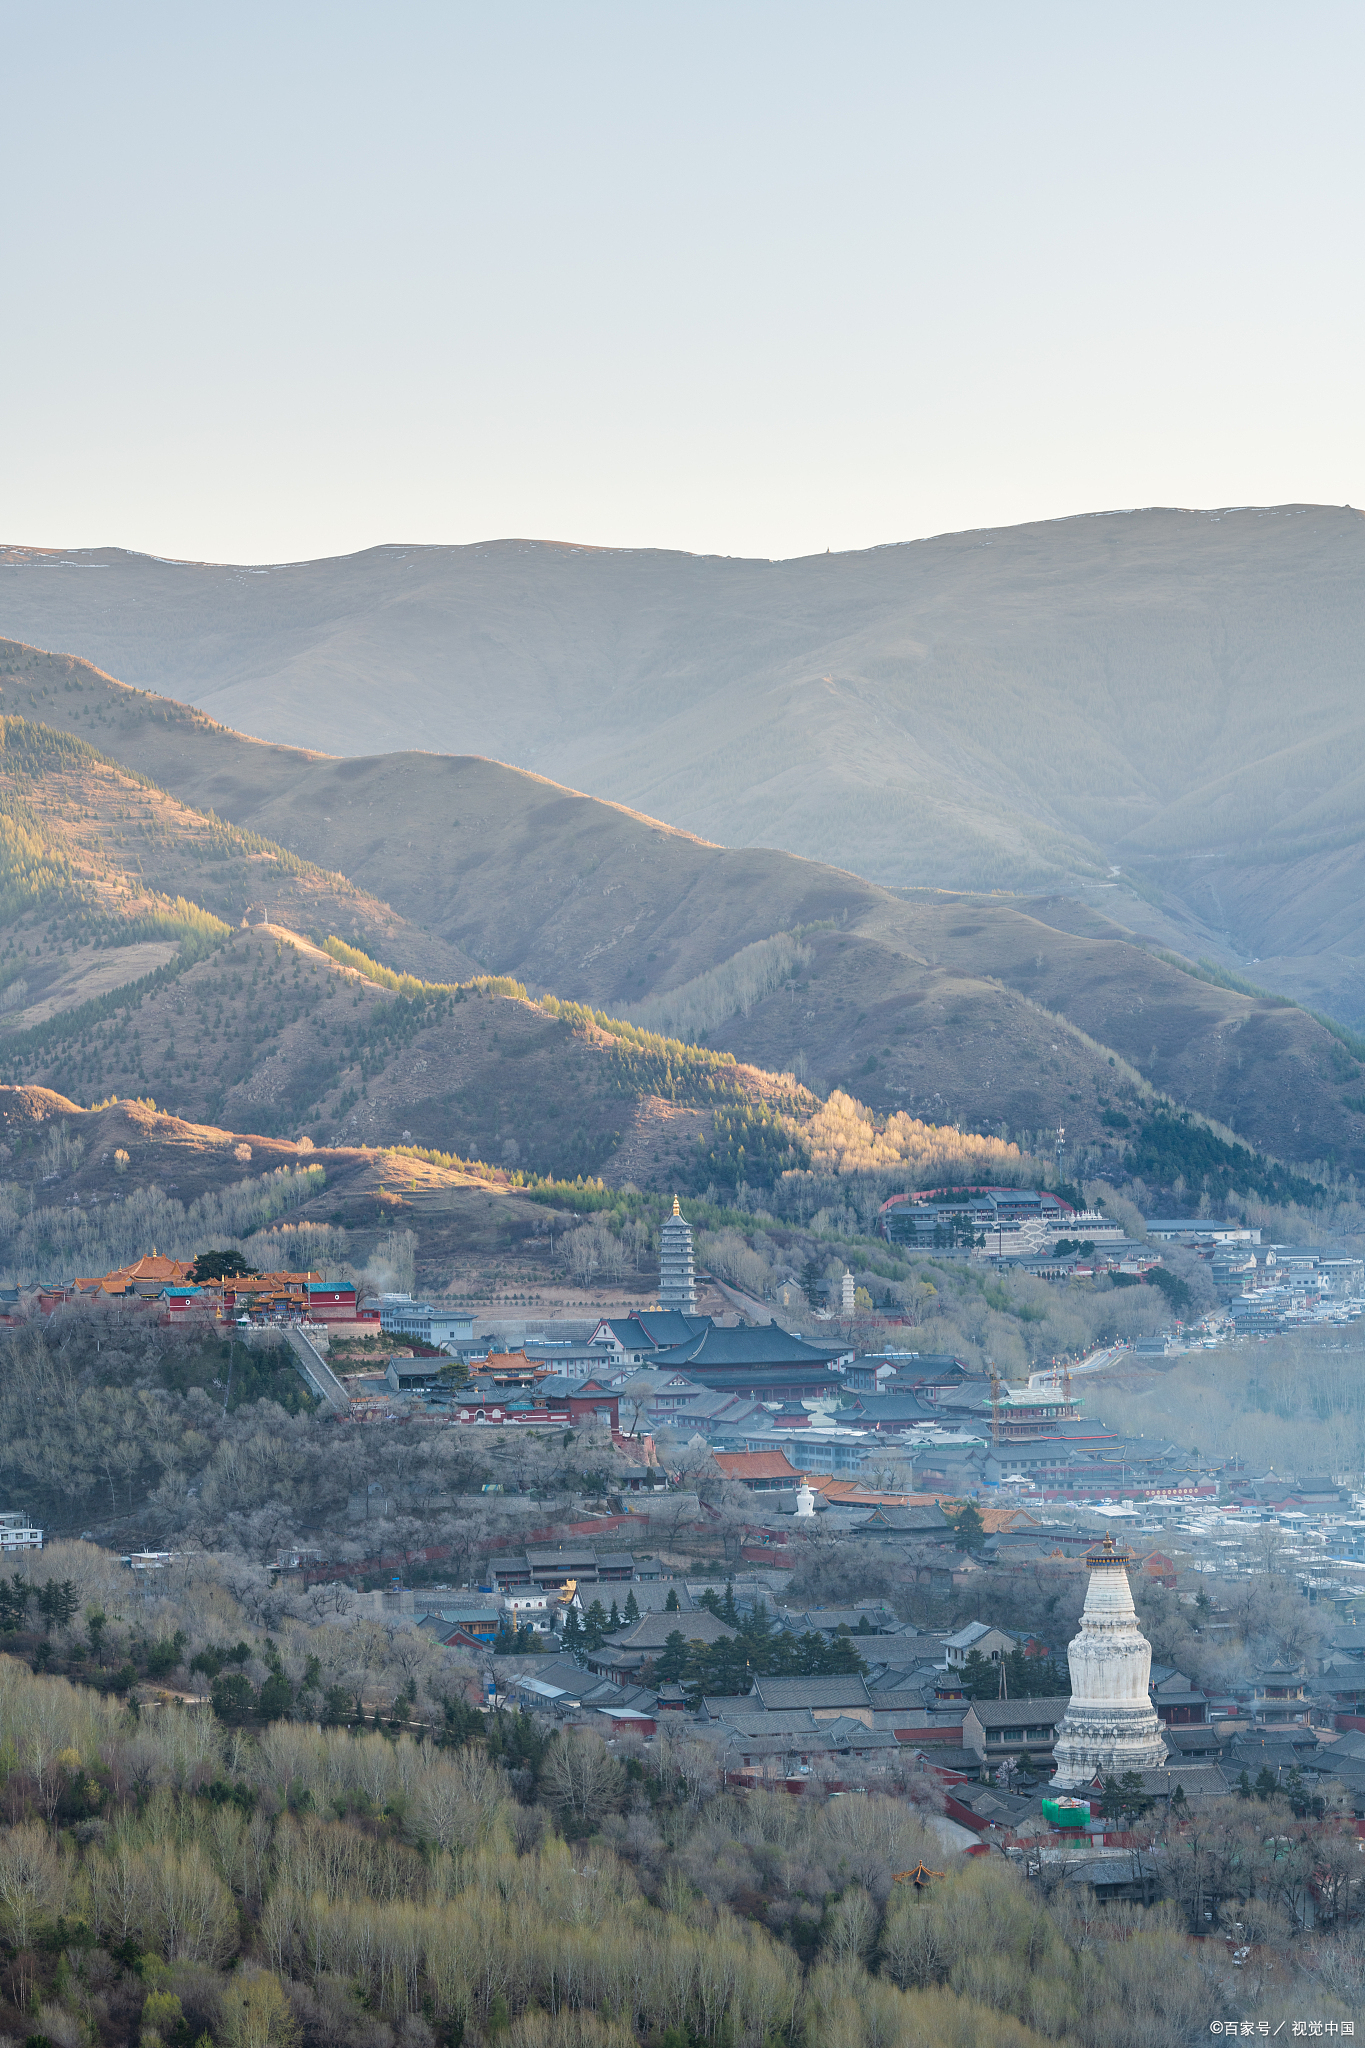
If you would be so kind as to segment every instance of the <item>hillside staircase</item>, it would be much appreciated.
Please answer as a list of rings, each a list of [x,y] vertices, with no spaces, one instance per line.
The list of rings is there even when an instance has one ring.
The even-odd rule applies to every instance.
[[[350,1413],[350,1397],[321,1352],[301,1329],[292,1325],[287,1332],[287,1340],[294,1355],[297,1369],[312,1393],[324,1404],[343,1414]]]

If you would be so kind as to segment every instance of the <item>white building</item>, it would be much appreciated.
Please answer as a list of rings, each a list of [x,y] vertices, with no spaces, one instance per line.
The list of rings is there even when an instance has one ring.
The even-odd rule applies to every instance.
[[[945,1655],[948,1669],[964,1670],[969,1657],[974,1650],[985,1660],[997,1665],[1018,1647],[1017,1639],[1009,1633],[980,1622],[973,1622],[945,1639]]]
[[[416,1301],[407,1294],[386,1294],[380,1297],[380,1327],[383,1334],[403,1337],[437,1347],[449,1344],[473,1341],[473,1317],[465,1313],[435,1308],[430,1304]]]
[[[41,1549],[43,1544],[43,1531],[31,1525],[28,1516],[15,1512],[0,1513],[0,1553],[25,1550]]]
[[[552,1633],[556,1611],[562,1612],[566,1604],[557,1595],[553,1596],[542,1590],[520,1589],[499,1596],[502,1609],[506,1615],[509,1626],[520,1630],[529,1628],[541,1633]]]
[[[1111,1535],[1086,1556],[1090,1575],[1080,1631],[1067,1649],[1073,1691],[1070,1704],[1059,1726],[1054,1751],[1053,1789],[1064,1790],[1089,1784],[1097,1774],[1106,1776],[1160,1768],[1168,1754],[1148,1691],[1152,1647],[1139,1630],[1126,1568],[1131,1553],[1117,1547]]]

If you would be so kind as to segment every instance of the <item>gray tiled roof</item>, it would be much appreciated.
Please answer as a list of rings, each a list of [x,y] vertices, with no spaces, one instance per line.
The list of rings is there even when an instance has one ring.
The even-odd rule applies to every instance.
[[[819,1726],[809,1708],[769,1713],[754,1710],[750,1697],[740,1698],[708,1698],[704,1703],[708,1718],[719,1722],[737,1734],[750,1735],[786,1735],[797,1736],[812,1732]]]
[[[663,1649],[670,1634],[677,1632],[688,1642],[697,1640],[709,1645],[723,1639],[733,1639],[737,1633],[735,1628],[719,1619],[706,1608],[686,1614],[665,1610],[654,1611],[605,1640],[603,1652],[612,1647],[634,1651]]]
[[[863,1750],[895,1750],[900,1746],[891,1730],[871,1730],[855,1718],[841,1716],[833,1720],[816,1723],[818,1730],[832,1746],[853,1747]]]
[[[840,1353],[812,1346],[773,1323],[760,1326],[723,1328],[710,1323],[700,1334],[676,1345],[655,1361],[656,1366],[692,1366],[698,1370],[753,1367],[768,1364],[826,1366]]]
[[[911,1687],[884,1687],[869,1690],[870,1703],[877,1711],[923,1710],[933,1703],[934,1695],[931,1687],[926,1695],[922,1689]]]
[[[753,1693],[766,1710],[794,1707],[808,1707],[814,1710],[870,1705],[870,1697],[864,1680],[858,1674],[805,1677],[761,1677],[754,1681]]]
[[[1211,1724],[1177,1724],[1162,1726],[1162,1736],[1172,1754],[1200,1751],[1214,1757],[1220,1756],[1222,1747],[1216,1727]]]
[[[1231,1789],[1225,1771],[1215,1764],[1183,1763],[1140,1772],[1143,1792],[1158,1795],[1173,1793],[1178,1785],[1188,1798],[1227,1797]]]
[[[1072,1701],[1070,1694],[1029,1699],[974,1701],[968,1703],[983,1728],[1023,1726],[1039,1726],[1060,1721]]]

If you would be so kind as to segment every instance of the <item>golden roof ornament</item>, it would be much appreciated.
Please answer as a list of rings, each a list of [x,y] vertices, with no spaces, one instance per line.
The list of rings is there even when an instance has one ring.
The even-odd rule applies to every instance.
[[[1088,1569],[1125,1568],[1134,1561],[1133,1552],[1126,1546],[1116,1545],[1113,1535],[1106,1533],[1102,1543],[1087,1550],[1084,1561]]]

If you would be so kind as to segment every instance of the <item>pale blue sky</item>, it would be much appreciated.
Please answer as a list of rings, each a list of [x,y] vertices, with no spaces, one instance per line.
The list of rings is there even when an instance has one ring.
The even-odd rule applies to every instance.
[[[1363,500],[1359,96],[1365,33],[1359,8],[1226,5],[1057,6],[494,4],[152,6],[127,5],[4,6],[0,539],[254,561],[337,553],[382,541],[462,541],[509,534],[779,556],[1118,505]]]

